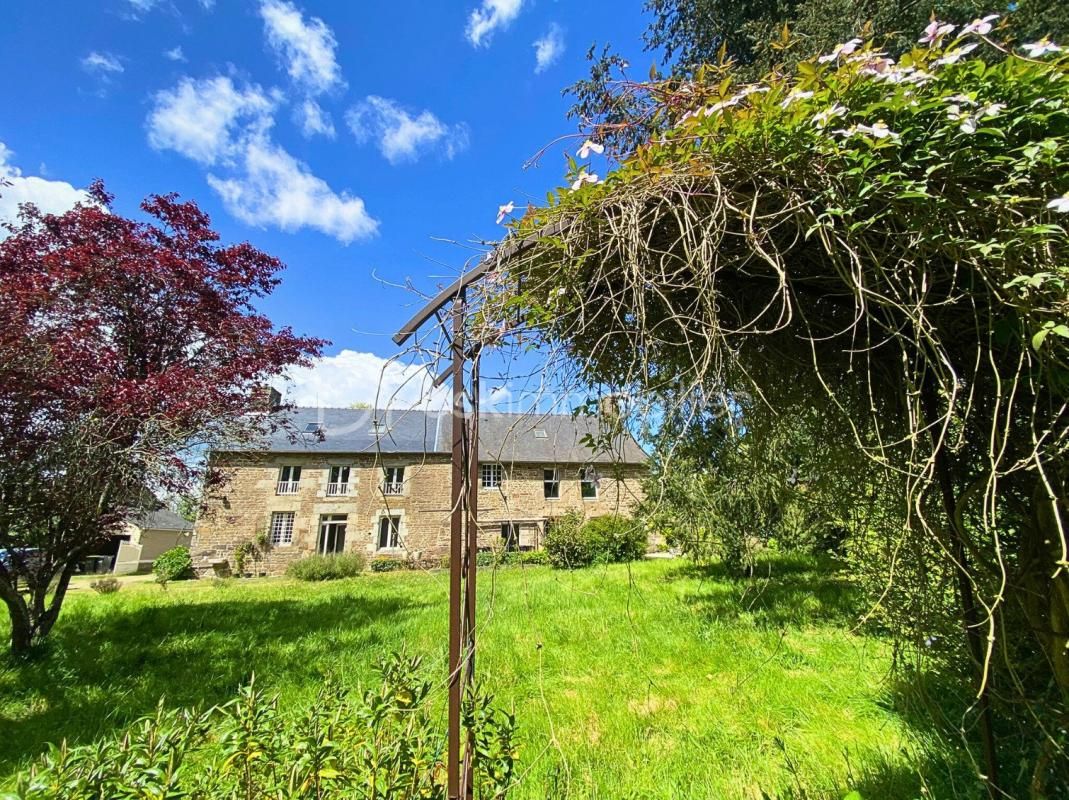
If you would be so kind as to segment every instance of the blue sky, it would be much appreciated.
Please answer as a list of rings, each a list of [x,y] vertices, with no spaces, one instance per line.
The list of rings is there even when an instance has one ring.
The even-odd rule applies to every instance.
[[[174,191],[201,204],[226,241],[248,240],[287,263],[282,285],[263,307],[277,324],[333,340],[326,359],[315,372],[296,375],[295,400],[335,404],[365,399],[385,359],[396,354],[388,336],[413,312],[414,296],[379,282],[412,283],[427,292],[456,275],[470,252],[433,239],[493,240],[504,232],[494,221],[500,204],[540,199],[563,179],[565,150],[575,151],[582,141],[571,139],[551,149],[535,169],[522,165],[543,146],[575,129],[560,89],[586,74],[585,53],[592,42],[611,42],[644,72],[651,57],[639,49],[646,21],[640,0],[491,0],[326,2],[319,0],[9,0],[0,33],[0,70],[10,78],[0,86],[0,173],[13,183],[0,197],[0,217],[9,216],[16,201],[30,199],[53,211],[70,205],[93,178],[104,178],[120,213],[133,214],[145,194]]]

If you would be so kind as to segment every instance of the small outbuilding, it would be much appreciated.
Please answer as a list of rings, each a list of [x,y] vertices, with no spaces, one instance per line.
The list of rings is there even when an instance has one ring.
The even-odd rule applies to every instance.
[[[178,546],[190,547],[192,539],[193,524],[168,508],[161,508],[127,520],[124,532],[120,535],[113,570],[116,574],[126,574],[150,571],[154,560],[165,551]]]

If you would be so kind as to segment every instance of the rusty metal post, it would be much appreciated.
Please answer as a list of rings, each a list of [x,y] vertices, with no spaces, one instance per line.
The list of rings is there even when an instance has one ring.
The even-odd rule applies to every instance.
[[[479,357],[477,351],[473,356],[471,365],[470,416],[467,432],[466,449],[468,481],[467,488],[466,552],[465,603],[465,627],[466,667],[464,679],[465,688],[469,688],[474,684],[476,643],[476,584],[478,541],[479,432]],[[462,789],[469,800],[473,795],[474,744],[473,732],[469,730],[462,780]]]
[[[464,496],[465,482],[464,456],[465,440],[464,393],[464,294],[462,291],[453,306],[452,345],[452,470],[450,538],[449,652],[447,776],[447,792],[449,800],[461,800],[460,726],[462,691],[462,617],[463,537],[466,500]]]

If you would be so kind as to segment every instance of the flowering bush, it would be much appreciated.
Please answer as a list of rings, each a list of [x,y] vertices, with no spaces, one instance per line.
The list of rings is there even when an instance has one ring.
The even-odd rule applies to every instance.
[[[1064,499],[1069,496],[1069,239],[1069,64],[1059,44],[1043,39],[1012,47],[1000,41],[996,14],[963,25],[933,19],[911,51],[894,60],[860,37],[757,83],[741,83],[731,62],[699,67],[691,78],[617,84],[622,106],[645,109],[640,129],[657,131],[632,151],[611,153],[613,169],[596,178],[594,149],[571,163],[563,186],[509,225],[515,245],[501,249],[482,301],[486,330],[538,331],[575,366],[551,368],[558,378],[653,399],[653,420],[684,418],[683,430],[719,416],[752,442],[794,425],[828,458],[814,459],[823,484],[853,487],[849,549],[904,647],[935,630],[964,629],[968,633],[946,671],[974,670],[979,701],[966,715],[978,714],[988,781],[999,789],[993,708],[1019,724],[1010,741],[1027,743],[1035,769],[1031,786],[1065,784],[1065,736],[1037,737],[1033,715],[1062,731],[1069,686],[1069,526]],[[590,140],[628,139],[594,127]]]

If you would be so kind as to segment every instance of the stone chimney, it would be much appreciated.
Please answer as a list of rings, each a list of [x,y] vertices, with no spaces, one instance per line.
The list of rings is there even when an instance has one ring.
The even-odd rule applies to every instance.
[[[282,399],[281,394],[275,389],[268,385],[260,385],[253,389],[251,396],[251,411],[259,413],[272,413],[276,411],[280,408]]]
[[[623,397],[617,394],[610,394],[598,398],[598,412],[599,426],[603,433],[609,433],[614,434],[618,433],[622,425]]]

